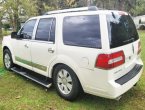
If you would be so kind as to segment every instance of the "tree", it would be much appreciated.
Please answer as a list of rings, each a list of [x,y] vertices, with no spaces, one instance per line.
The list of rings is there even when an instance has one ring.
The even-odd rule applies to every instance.
[[[2,36],[2,23],[3,11],[3,6],[2,8],[3,1],[1,1],[0,4],[0,39]]]
[[[1,16],[2,16],[0,11],[0,38],[2,37],[2,21],[1,23],[2,17]]]
[[[37,3],[37,11],[38,15],[42,15],[44,12],[43,13],[44,9],[44,3],[43,5],[44,1],[42,0],[38,0],[36,1]]]
[[[6,15],[7,13],[7,18],[10,22],[10,23],[12,26],[14,31],[15,31],[19,30],[20,26],[20,19],[23,15],[24,16],[27,18],[33,15],[36,15],[36,11],[35,4],[33,1],[29,0],[7,0],[3,5],[3,6],[5,13]]]
[[[130,11],[135,15],[141,15],[145,14],[145,1],[143,0],[136,0],[135,5],[133,9]]]

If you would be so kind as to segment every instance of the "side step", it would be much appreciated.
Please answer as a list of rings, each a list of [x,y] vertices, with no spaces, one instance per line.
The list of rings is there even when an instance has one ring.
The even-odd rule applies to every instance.
[[[29,70],[22,68],[14,67],[10,69],[12,70],[12,71],[16,73],[29,79],[45,87],[49,88],[52,84],[52,83],[51,79],[48,79],[47,77],[40,75],[37,73],[35,73]]]

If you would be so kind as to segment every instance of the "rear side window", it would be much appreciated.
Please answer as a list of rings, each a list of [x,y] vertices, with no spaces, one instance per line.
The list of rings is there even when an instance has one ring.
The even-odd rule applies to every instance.
[[[63,23],[63,41],[65,45],[77,46],[84,47],[95,48],[99,48],[100,50],[101,46],[101,39],[100,30],[99,15],[86,15],[84,16],[73,16],[65,17]]]
[[[40,19],[37,29],[35,40],[36,38],[36,40],[47,41],[49,40],[54,41],[55,33],[55,19],[53,18],[42,18],[44,19]]]
[[[134,23],[132,19],[129,15],[122,15],[111,13],[113,14],[107,15],[108,29],[109,33],[110,47],[111,48],[113,48],[125,45],[133,42],[139,39],[139,37]]]

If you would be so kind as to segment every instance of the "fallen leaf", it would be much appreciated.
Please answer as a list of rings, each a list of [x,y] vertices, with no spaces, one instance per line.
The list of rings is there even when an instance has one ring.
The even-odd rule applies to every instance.
[[[17,96],[16,99],[20,99],[21,97],[22,96]]]

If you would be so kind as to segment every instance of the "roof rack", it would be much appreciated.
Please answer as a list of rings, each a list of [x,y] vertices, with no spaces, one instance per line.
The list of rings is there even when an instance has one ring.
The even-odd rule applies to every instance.
[[[56,14],[65,13],[74,12],[87,11],[95,11],[99,9],[95,6],[90,6],[88,7],[75,8],[69,9],[59,10],[47,12],[43,15],[47,15]]]

